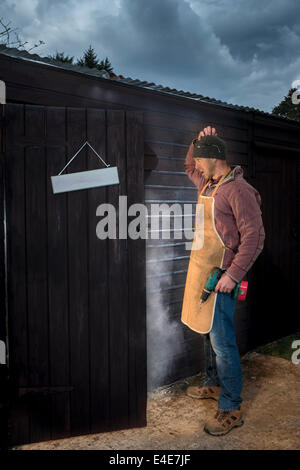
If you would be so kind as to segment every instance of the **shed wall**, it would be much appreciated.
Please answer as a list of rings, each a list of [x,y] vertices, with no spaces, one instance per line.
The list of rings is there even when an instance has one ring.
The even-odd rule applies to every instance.
[[[230,164],[243,166],[245,178],[261,192],[263,218],[268,233],[264,250],[249,274],[249,292],[247,302],[237,302],[235,319],[240,352],[244,353],[256,345],[276,338],[293,330],[297,322],[292,309],[285,311],[284,329],[280,320],[281,303],[268,302],[262,286],[273,277],[277,269],[285,281],[297,280],[294,252],[299,257],[299,246],[296,247],[294,232],[299,229],[299,193],[296,176],[299,172],[300,141],[299,124],[209,103],[200,103],[184,98],[107,80],[64,71],[34,63],[26,63],[1,57],[0,66],[9,61],[9,72],[2,74],[8,83],[7,100],[36,104],[63,106],[134,109],[142,111],[144,122],[145,200],[149,208],[151,202],[163,202],[196,203],[197,190],[184,172],[184,159],[190,142],[205,125],[212,124],[227,142],[230,158]],[[182,243],[165,242],[163,247],[156,242],[146,240],[148,346],[154,346],[158,331],[166,347],[153,356],[153,367],[148,367],[148,387],[166,384],[195,373],[203,368],[204,361],[201,337],[180,323],[181,305],[189,256]],[[155,312],[161,312],[157,324],[154,318]],[[160,271],[162,282],[158,280],[157,271]],[[11,79],[18,75],[18,83]],[[154,370],[154,365],[159,362],[159,368]],[[155,264],[156,272],[150,269]]]

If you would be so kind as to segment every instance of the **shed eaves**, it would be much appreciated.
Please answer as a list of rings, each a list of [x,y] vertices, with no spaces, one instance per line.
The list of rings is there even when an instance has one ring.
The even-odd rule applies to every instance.
[[[0,53],[5,55],[11,57],[48,65],[66,70],[70,70],[85,74],[103,78],[113,81],[117,81],[131,85],[177,96],[179,96],[199,102],[211,103],[213,104],[246,112],[250,112],[279,119],[283,119],[287,121],[298,122],[291,118],[270,113],[261,110],[257,108],[232,104],[206,96],[199,94],[158,85],[153,82],[142,81],[138,79],[134,79],[120,75],[119,76],[104,70],[99,70],[95,68],[91,68],[74,64],[65,63],[57,60],[46,57],[42,57],[36,54],[32,54],[26,51],[8,47],[4,44],[0,44]]]

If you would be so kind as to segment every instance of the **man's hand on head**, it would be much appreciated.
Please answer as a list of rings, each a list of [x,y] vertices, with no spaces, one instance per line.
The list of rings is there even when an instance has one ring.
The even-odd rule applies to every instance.
[[[198,139],[199,140],[206,135],[217,135],[216,129],[214,127],[208,126],[203,129],[203,130],[199,132]]]

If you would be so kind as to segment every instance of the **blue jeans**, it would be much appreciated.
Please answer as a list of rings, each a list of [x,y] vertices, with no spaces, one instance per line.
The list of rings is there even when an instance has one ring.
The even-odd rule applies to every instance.
[[[204,334],[205,365],[205,374],[204,385],[220,386],[220,394],[218,402],[218,409],[224,411],[237,409],[243,400],[240,395],[242,388],[242,372],[239,352],[236,341],[236,336],[233,318],[234,318],[235,300],[231,297],[231,293],[217,292],[217,296],[212,329],[208,334]]]

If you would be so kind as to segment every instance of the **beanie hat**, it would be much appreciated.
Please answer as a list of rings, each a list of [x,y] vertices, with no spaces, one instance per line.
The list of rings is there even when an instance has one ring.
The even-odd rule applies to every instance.
[[[193,142],[193,158],[214,158],[224,160],[226,159],[226,146],[224,141],[218,137],[214,135],[206,135],[199,140],[194,138]]]

